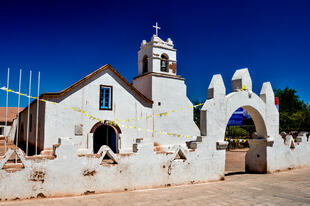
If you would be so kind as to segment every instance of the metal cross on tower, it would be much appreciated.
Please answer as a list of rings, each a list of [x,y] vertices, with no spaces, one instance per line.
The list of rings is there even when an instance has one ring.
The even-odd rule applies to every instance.
[[[158,29],[161,29],[158,25],[157,21],[155,26],[152,27],[155,28],[156,32],[156,36],[158,36]]]

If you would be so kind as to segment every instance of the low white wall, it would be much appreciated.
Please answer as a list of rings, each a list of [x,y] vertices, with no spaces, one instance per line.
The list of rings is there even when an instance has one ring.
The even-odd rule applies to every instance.
[[[4,159],[0,160],[0,199],[30,198],[40,196],[54,196],[77,195],[92,192],[104,192],[129,190],[167,186],[177,184],[195,183],[204,181],[221,179],[224,175],[225,165],[225,147],[219,149],[219,145],[225,145],[224,142],[217,142],[215,137],[203,136],[201,142],[196,142],[197,149],[189,149],[178,146],[174,146],[170,152],[153,152],[153,145],[141,143],[138,148],[138,153],[118,154],[114,154],[108,147],[103,146],[97,155],[93,155],[79,156],[76,149],[68,139],[62,138],[58,147],[54,148],[55,159],[50,160],[42,158],[24,158],[22,152],[18,151],[25,168],[15,172],[10,172],[2,168],[13,151],[8,151]],[[290,145],[285,145],[284,141],[274,141],[273,145],[266,145],[265,149],[267,152],[267,172],[270,172],[282,169],[298,167],[310,165],[310,141],[305,134],[300,137],[301,142],[295,143],[295,148],[291,150]],[[103,155],[107,152],[116,160],[117,164],[111,164],[101,165]],[[185,156],[186,160],[173,160],[178,153]]]
[[[271,147],[267,147],[267,171],[270,172],[291,168],[301,167],[310,165],[310,137],[307,137],[306,133],[297,136],[296,141],[289,135],[285,136],[286,142],[280,135],[274,139],[274,145]]]
[[[112,154],[118,163],[113,165],[101,165],[102,155],[92,156],[85,156],[79,157],[77,151],[69,140],[65,139],[61,139],[60,146],[56,148],[55,152],[56,158],[52,160],[44,159],[25,159],[21,158],[26,168],[12,173],[8,172],[4,169],[0,169],[0,200],[8,199],[37,197],[41,192],[45,196],[53,196],[76,195],[83,194],[89,192],[101,192],[131,190],[141,188],[149,188],[176,184],[191,183],[208,180],[221,178],[223,176],[225,159],[225,150],[216,150],[214,138],[210,138],[204,137],[197,149],[192,151],[176,146],[172,149],[170,153],[154,153],[152,145],[140,145],[138,153],[120,154],[116,155]],[[180,151],[185,154],[186,160],[174,160],[175,156]],[[104,146],[100,150],[112,152]],[[0,168],[3,166],[5,159],[0,162]]]

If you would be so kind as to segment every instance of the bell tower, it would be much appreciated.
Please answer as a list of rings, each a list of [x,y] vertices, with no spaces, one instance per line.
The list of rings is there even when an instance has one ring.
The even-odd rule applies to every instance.
[[[138,55],[138,76],[133,79],[133,86],[139,90],[140,92],[153,101],[152,109],[154,114],[164,114],[168,112],[170,115],[157,116],[152,119],[153,131],[161,131],[183,134],[200,135],[200,131],[199,129],[193,120],[193,105],[187,96],[187,89],[183,78],[177,74],[177,69],[176,50],[171,39],[169,38],[165,41],[158,36],[158,30],[159,28],[156,22],[156,26],[153,26],[156,30],[150,41],[143,40]],[[153,136],[154,145],[156,141],[163,148],[169,149],[169,145],[173,145],[177,144],[185,146],[184,139],[167,136],[167,134],[155,132]],[[178,111],[176,112],[169,112],[171,111]]]
[[[158,29],[160,29],[156,21],[156,26],[152,26],[156,29],[156,33],[151,38],[150,42],[146,42],[144,39],[141,44],[140,50],[138,53],[139,76],[150,72],[154,72],[166,74],[176,75],[176,49],[173,48],[173,41],[169,38],[165,41],[164,41],[158,37]]]
[[[150,41],[143,40],[141,44],[140,49],[138,52],[138,77],[134,78],[133,85],[143,93],[146,97],[153,99],[155,95],[152,95],[152,82],[151,77],[158,76],[156,77],[161,77],[177,79],[183,79],[177,75],[177,69],[176,50],[174,47],[173,41],[169,38],[165,41],[161,39],[158,35],[158,29],[160,29],[157,24],[153,26],[156,30],[156,33],[152,37]]]
[[[154,34],[149,42],[145,40],[142,41],[140,49],[138,53],[138,60],[139,76],[151,72],[155,72],[159,73],[166,74],[176,75],[176,49],[173,48],[173,41],[169,38],[165,41],[164,41]]]

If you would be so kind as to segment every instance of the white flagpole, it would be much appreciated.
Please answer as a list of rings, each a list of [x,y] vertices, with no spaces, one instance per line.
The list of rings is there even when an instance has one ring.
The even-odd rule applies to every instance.
[[[29,125],[30,117],[30,104],[31,88],[31,79],[32,71],[30,70],[29,86],[29,91],[28,102],[27,117],[27,132],[26,147],[26,154],[28,157],[28,153],[29,137],[29,129],[30,123]]]
[[[19,118],[20,102],[20,95],[21,87],[21,83],[22,69],[20,69],[19,82],[18,98],[18,106],[17,121],[17,127],[16,132],[17,130],[16,137],[16,147],[18,147],[19,137]],[[15,162],[17,163],[17,156],[16,154]]]
[[[37,154],[38,150],[37,152],[38,142],[37,144],[38,138],[38,124],[39,108],[39,102],[40,104],[39,97],[40,81],[40,71],[38,74],[38,83],[37,98],[37,105],[36,120],[36,136],[35,151],[36,156]]]
[[[8,97],[9,93],[8,95],[9,91],[8,93],[9,85],[9,80],[10,70],[8,67],[7,80],[7,88],[6,99],[6,103],[5,118],[5,128],[4,130],[5,140],[4,146],[5,150],[4,149],[5,153],[7,149],[7,120],[8,104]]]

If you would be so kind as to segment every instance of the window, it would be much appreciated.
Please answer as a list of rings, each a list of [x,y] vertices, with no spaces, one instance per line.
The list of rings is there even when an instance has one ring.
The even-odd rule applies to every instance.
[[[148,71],[148,57],[145,55],[143,58],[143,73],[147,73]]]
[[[2,127],[0,127],[0,135],[4,135],[4,128]]]
[[[170,71],[169,70],[168,65],[169,65],[168,56],[164,54],[162,54],[161,57],[161,66],[160,64],[161,68],[161,71],[166,72]]]
[[[100,102],[99,109],[102,110],[112,110],[112,86],[110,86],[100,85]]]

